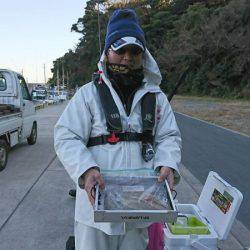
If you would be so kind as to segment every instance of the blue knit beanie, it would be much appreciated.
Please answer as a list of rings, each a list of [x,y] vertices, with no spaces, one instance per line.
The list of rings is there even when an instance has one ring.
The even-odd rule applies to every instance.
[[[126,37],[128,36],[137,38],[143,45],[145,49],[146,45],[145,36],[143,31],[139,24],[137,16],[134,10],[130,9],[119,9],[114,11],[112,16],[111,16],[107,27],[107,31],[105,41],[105,46],[104,50],[106,54],[108,50],[111,45],[116,41],[121,38]]]

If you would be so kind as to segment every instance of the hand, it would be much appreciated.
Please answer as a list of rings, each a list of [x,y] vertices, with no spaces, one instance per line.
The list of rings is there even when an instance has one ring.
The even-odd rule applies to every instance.
[[[104,181],[99,171],[93,168],[87,170],[84,175],[84,188],[87,193],[89,200],[93,206],[95,202],[95,200],[94,195],[92,189],[97,183],[98,183],[101,189],[104,189],[105,185]],[[91,196],[91,192],[92,190],[92,194]]]
[[[169,167],[163,166],[160,169],[160,174],[158,178],[158,181],[161,182],[165,180],[166,178],[167,180],[167,181],[171,190],[173,189],[174,183],[174,176],[173,169]]]

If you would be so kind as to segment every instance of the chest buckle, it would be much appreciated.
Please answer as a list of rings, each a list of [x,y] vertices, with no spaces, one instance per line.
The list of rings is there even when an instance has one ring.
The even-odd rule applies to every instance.
[[[115,132],[112,132],[110,136],[109,134],[109,137],[107,139],[108,143],[113,144],[115,144],[120,141],[120,138],[116,136]]]

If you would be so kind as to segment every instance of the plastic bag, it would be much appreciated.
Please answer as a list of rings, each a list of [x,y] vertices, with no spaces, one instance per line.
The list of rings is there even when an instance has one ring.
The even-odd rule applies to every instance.
[[[165,182],[158,182],[156,177],[144,176],[135,176],[135,173],[131,174],[131,172],[128,176],[114,175],[104,175],[105,184],[105,188],[103,192],[104,198],[104,209],[107,210],[170,210],[171,208],[169,204],[167,189]]]

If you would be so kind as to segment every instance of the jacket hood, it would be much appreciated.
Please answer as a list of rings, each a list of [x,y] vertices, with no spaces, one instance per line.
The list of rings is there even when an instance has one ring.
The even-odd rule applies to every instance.
[[[162,78],[159,68],[156,62],[153,57],[147,49],[146,49],[143,55],[143,62],[144,78],[145,86],[151,87],[155,86],[159,86],[161,82]],[[107,79],[106,64],[106,60],[107,60],[105,52],[104,51],[98,64],[98,66],[99,70],[103,72],[103,79],[105,80]]]

